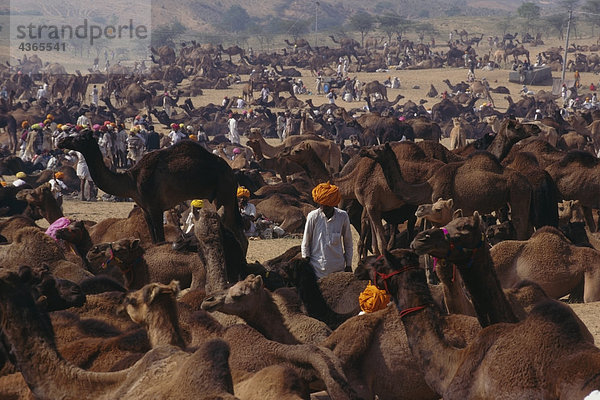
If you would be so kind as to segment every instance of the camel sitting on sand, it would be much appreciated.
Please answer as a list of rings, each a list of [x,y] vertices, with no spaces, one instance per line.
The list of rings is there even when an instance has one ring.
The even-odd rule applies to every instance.
[[[429,386],[441,397],[448,400],[461,399],[489,399],[493,398],[512,399],[525,398],[582,399],[591,392],[600,388],[600,350],[587,340],[582,333],[579,320],[569,306],[555,301],[542,302],[534,307],[524,321],[512,324],[495,324],[485,328],[463,349],[451,346],[442,334],[441,313],[434,304],[426,279],[424,270],[420,268],[417,254],[408,250],[399,249],[384,253],[382,261],[373,265],[373,275],[379,288],[388,290],[393,298],[407,333],[409,346],[421,369]]]
[[[594,249],[574,246],[558,229],[551,227],[544,227],[535,232],[528,241],[504,241],[494,246],[490,251],[500,281],[503,287],[507,288],[524,279],[533,281],[540,285],[551,298],[559,298],[568,294],[583,282],[584,286],[584,302],[600,301],[600,252]]]
[[[21,372],[34,395],[39,398],[79,399],[83,398],[112,399],[166,398],[173,399],[211,399],[218,398],[233,400],[233,387],[228,364],[229,346],[222,340],[210,340],[193,353],[187,353],[174,346],[163,346],[150,351],[132,367],[121,371],[104,373],[90,372],[76,367],[64,360],[56,350],[48,316],[38,310],[27,286],[17,274],[4,271],[0,276],[0,310],[1,314],[0,331],[2,351],[11,355],[12,361]]]

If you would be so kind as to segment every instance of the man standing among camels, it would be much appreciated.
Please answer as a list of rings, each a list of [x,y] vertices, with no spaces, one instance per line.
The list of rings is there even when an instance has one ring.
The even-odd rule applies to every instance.
[[[352,272],[353,242],[348,214],[336,207],[342,198],[338,187],[329,183],[321,183],[314,188],[312,192],[313,200],[320,205],[318,209],[312,211],[307,215],[301,250],[303,258],[308,258],[317,278],[319,279],[331,273],[342,271]]]

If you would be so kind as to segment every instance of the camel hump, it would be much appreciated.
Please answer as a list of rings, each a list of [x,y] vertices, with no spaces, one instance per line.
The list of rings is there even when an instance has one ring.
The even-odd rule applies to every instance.
[[[398,159],[405,160],[420,160],[428,158],[426,154],[419,146],[413,142],[407,141],[402,142],[397,142],[392,144],[392,148]]]
[[[487,170],[499,173],[503,173],[503,168],[496,156],[486,151],[477,151],[469,156],[466,161],[465,165],[474,168]]]
[[[583,334],[582,327],[582,323],[576,316],[570,307],[558,301],[552,300],[547,300],[539,303],[532,309],[527,319],[529,321],[533,320],[537,326],[537,321],[550,323],[556,326],[554,331],[561,339],[561,343],[573,343],[582,342],[586,340]]]
[[[531,237],[532,238],[539,235],[549,233],[547,234],[552,234],[559,235],[566,239],[563,234],[558,228],[550,226],[545,226],[541,228],[536,230],[537,231],[533,233]]]
[[[567,153],[559,162],[559,167],[565,167],[572,163],[577,163],[581,164],[584,168],[592,168],[597,166],[600,160],[590,153],[584,151],[576,150],[572,150]]]
[[[513,169],[522,170],[534,168],[539,168],[540,166],[538,161],[536,157],[533,153],[529,152],[520,152],[515,155],[513,160],[510,165]]]

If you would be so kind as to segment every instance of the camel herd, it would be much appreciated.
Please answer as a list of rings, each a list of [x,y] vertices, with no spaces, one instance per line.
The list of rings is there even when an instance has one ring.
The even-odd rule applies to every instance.
[[[443,56],[408,41],[385,45],[372,39],[365,48],[347,38],[332,38],[340,49],[314,48],[300,38],[281,54],[248,54],[238,47],[206,46],[194,42],[176,50],[165,46],[152,50],[154,65],[149,76],[98,74],[72,78],[52,77],[52,97],[35,103],[20,97],[45,75],[12,78],[13,71],[0,71],[15,92],[1,104],[1,121],[8,129],[0,163],[2,177],[27,172],[23,188],[5,182],[0,191],[0,398],[5,399],[184,399],[376,399],[582,399],[600,387],[600,352],[589,329],[566,302],[600,302],[600,236],[597,232],[600,191],[599,114],[597,109],[562,110],[555,96],[542,90],[510,101],[505,113],[491,106],[474,107],[477,101],[495,91],[483,82],[448,84],[449,90],[428,110],[421,104],[387,100],[386,86],[376,80],[361,86],[370,110],[298,100],[290,86],[294,67],[326,71],[343,56],[357,61],[358,68],[373,69],[384,55],[399,62],[408,54],[411,69],[424,62],[453,66],[480,41],[458,32],[459,38]],[[238,186],[246,187],[259,215],[256,224],[274,224],[287,234],[301,234],[308,213],[317,206],[308,193],[322,181],[335,184],[358,237],[354,272],[337,272],[318,280],[297,246],[280,249],[280,255],[263,263],[247,259],[249,243],[236,197]],[[63,125],[83,114],[92,122],[124,121],[140,113],[148,106],[147,122],[199,126],[209,139],[200,142],[192,130],[174,146],[164,137],[162,149],[146,152],[133,167],[117,170],[103,152],[94,128],[70,126],[51,149],[59,164],[38,173],[39,164],[14,156],[18,125],[51,113]],[[81,152],[97,187],[114,199],[131,199],[135,204],[127,217],[88,221],[66,217],[48,182],[59,169],[64,174],[65,194],[81,187],[73,164],[62,150]],[[259,65],[262,73],[247,82],[246,101],[255,101],[252,115],[237,122],[244,144],[227,140],[227,116],[234,99],[196,107],[188,97],[197,90],[229,85]],[[370,282],[390,294],[393,304],[374,312],[360,313],[359,296]],[[106,106],[86,105],[75,89],[96,79],[107,85]],[[157,90],[174,92],[174,115],[156,109]],[[264,85],[272,89],[266,103],[253,100],[253,90]],[[286,119],[286,136],[275,146],[279,115]],[[201,211],[190,206],[191,199],[204,199]],[[506,46],[503,54],[523,53],[519,47]],[[46,231],[36,221],[42,218],[51,226]],[[450,149],[439,141],[449,135]]]

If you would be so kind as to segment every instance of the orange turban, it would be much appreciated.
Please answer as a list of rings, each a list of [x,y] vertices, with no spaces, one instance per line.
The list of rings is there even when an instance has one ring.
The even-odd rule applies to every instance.
[[[327,182],[328,183],[322,183],[316,186],[312,191],[312,196],[314,201],[319,204],[333,207],[338,205],[341,200],[341,195],[338,187]]]
[[[244,197],[249,198],[250,196],[250,191],[244,187],[243,186],[239,186],[237,190],[237,197]]]
[[[390,297],[385,290],[381,290],[376,287],[378,286],[372,285],[370,281],[369,283],[363,292],[359,296],[359,304],[362,311],[369,313],[381,310],[385,308],[388,304],[390,300]]]
[[[59,171],[54,174],[54,177],[57,179],[63,179],[64,177],[64,173]]]
[[[27,128],[29,125],[28,121],[23,121],[21,125],[22,128]]]

